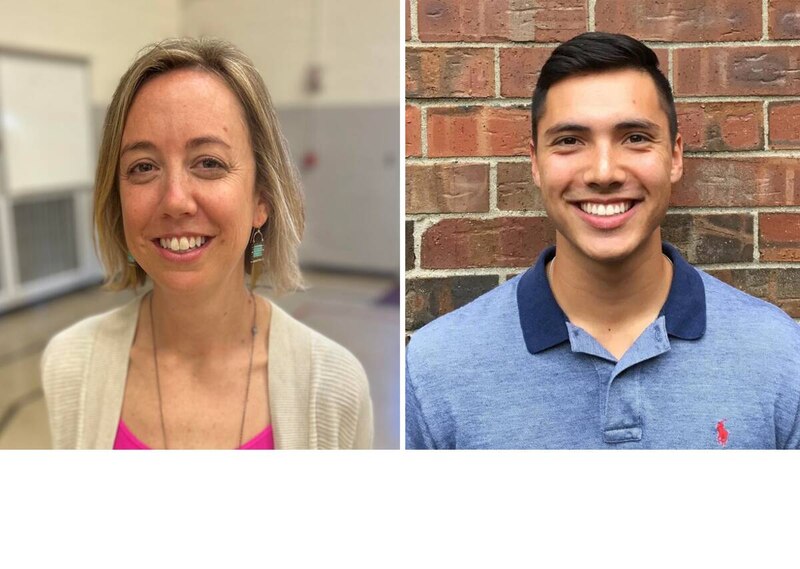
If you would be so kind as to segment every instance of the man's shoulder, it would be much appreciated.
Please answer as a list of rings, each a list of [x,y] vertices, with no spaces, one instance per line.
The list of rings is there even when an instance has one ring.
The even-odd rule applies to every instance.
[[[741,328],[751,335],[764,332],[774,339],[785,339],[791,343],[800,345],[800,326],[785,312],[777,306],[740,290],[703,271],[698,271],[702,277],[706,292],[708,326],[722,325]]]
[[[492,340],[503,338],[511,334],[519,334],[519,319],[516,293],[519,276],[505,282],[463,306],[434,320],[414,333],[408,345],[407,354],[409,358],[439,359],[446,353],[461,354],[468,358],[469,352]]]

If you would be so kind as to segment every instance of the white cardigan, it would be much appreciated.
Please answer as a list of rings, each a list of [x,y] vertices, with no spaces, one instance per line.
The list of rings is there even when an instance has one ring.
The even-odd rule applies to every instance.
[[[373,436],[373,420],[368,381],[362,366],[349,351],[301,323],[272,303],[268,350],[269,407],[276,449],[309,449],[370,448]],[[42,358],[42,377],[54,448],[89,449],[112,449],[120,419],[130,355],[142,296],[122,307],[81,321],[53,337],[46,348]]]

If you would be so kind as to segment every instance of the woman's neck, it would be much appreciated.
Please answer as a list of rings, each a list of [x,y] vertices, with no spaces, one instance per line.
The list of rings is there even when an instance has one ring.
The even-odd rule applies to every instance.
[[[200,299],[195,296],[167,291],[155,285],[148,300],[152,305],[153,322],[159,351],[172,352],[194,358],[202,359],[225,351],[250,339],[255,299],[242,283],[241,288],[231,289],[219,289],[210,293],[206,291]]]

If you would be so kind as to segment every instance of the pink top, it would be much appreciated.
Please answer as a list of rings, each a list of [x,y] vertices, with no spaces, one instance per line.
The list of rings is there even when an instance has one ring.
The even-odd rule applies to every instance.
[[[139,440],[127,427],[122,420],[120,420],[116,436],[113,447],[114,450],[150,450],[150,448]],[[270,450],[274,449],[274,443],[272,429],[272,425],[268,425],[267,427],[247,442],[242,445],[238,450]]]

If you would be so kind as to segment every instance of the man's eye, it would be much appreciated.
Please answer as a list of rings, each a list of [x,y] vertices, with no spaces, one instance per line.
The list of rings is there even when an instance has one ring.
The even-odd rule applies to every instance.
[[[629,141],[633,143],[640,143],[648,141],[649,139],[648,137],[642,134],[631,134],[628,138]]]
[[[575,137],[564,137],[562,138],[557,140],[556,143],[558,145],[575,145],[578,143],[578,139]]]

